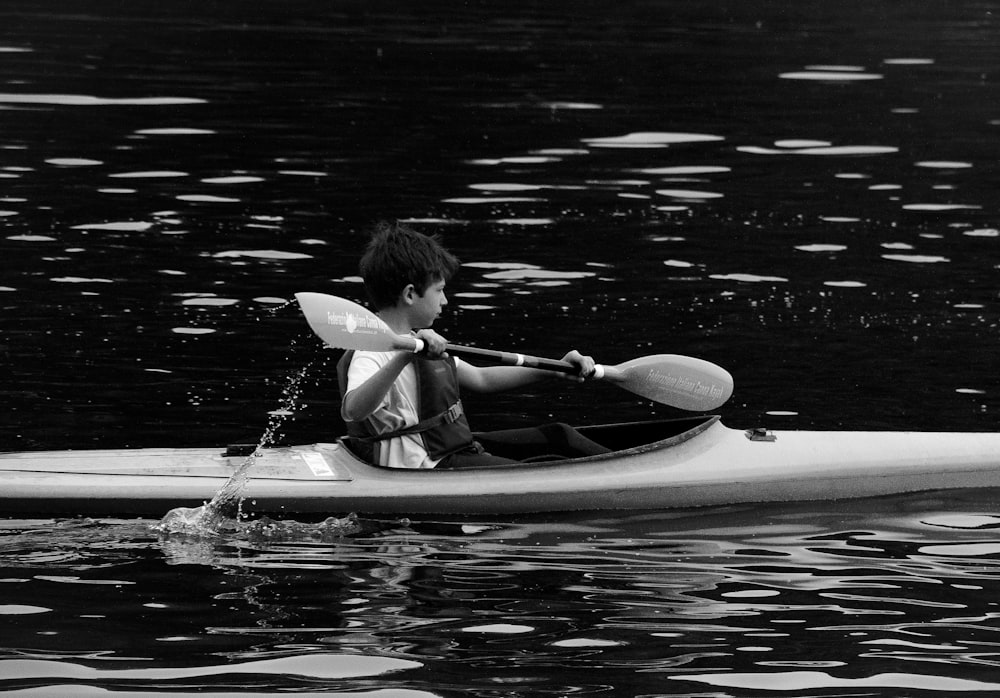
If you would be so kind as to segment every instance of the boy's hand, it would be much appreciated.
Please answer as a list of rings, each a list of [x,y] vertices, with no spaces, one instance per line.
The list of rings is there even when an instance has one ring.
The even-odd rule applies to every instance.
[[[582,382],[594,375],[596,368],[596,364],[592,357],[583,355],[576,350],[572,350],[564,356],[562,360],[577,366],[579,372],[575,375],[564,374],[567,378],[578,382]]]
[[[424,329],[417,332],[415,335],[425,343],[425,347],[420,356],[430,359],[445,359],[447,355],[445,350],[447,343],[443,337],[431,329]]]

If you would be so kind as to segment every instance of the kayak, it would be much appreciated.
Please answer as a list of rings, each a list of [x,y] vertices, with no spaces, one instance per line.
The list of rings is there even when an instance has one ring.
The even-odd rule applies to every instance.
[[[158,448],[0,453],[0,516],[23,515],[160,516],[174,507],[200,505],[209,500],[249,458],[243,513],[276,515],[411,514],[503,514],[581,510],[651,510],[741,503],[846,499],[922,491],[1000,486],[1000,433],[796,431],[741,430],[725,426],[717,415],[704,415],[685,418],[579,427],[582,434],[612,449],[611,453],[575,459],[451,470],[403,470],[375,466],[358,459],[345,440],[301,446],[204,448]]]

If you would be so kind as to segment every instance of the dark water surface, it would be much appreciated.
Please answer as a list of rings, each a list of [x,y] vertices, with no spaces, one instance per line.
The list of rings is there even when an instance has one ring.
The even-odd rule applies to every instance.
[[[398,217],[440,234],[465,263],[439,330],[453,341],[557,357],[574,345],[611,364],[645,354],[675,352],[704,357],[730,369],[738,387],[722,418],[735,427],[996,431],[1000,148],[1000,4],[984,1],[499,3],[291,2],[8,2],[0,8],[0,358],[0,449],[215,445],[259,437],[292,375],[311,367],[278,437],[289,442],[331,440],[341,431],[331,362],[288,301],[300,289],[362,298],[355,267],[370,224]],[[481,521],[372,521],[273,538],[249,532],[211,542],[156,535],[145,521],[0,520],[0,691],[33,696],[200,694],[431,696],[639,695],[740,696],[940,695],[998,692],[997,493],[985,491],[837,503]],[[479,429],[554,418],[581,423],[672,415],[608,385],[557,386],[467,403]]]

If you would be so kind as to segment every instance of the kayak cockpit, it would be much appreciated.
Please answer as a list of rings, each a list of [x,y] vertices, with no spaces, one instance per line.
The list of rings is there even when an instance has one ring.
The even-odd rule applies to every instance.
[[[718,415],[702,415],[688,417],[585,426],[575,428],[585,437],[609,449],[609,453],[578,458],[539,458],[524,462],[525,466],[540,464],[550,465],[571,464],[617,458],[655,450],[668,449],[691,439],[702,433],[721,419]],[[342,437],[338,442],[357,459],[373,467],[386,470],[396,470],[372,464],[361,455],[365,452],[365,445],[350,437]],[[477,466],[477,470],[490,467],[510,467],[506,466]],[[451,468],[448,470],[460,470],[463,468]]]
[[[719,415],[701,415],[681,418],[653,420],[578,427],[578,431],[592,440],[603,445],[611,450],[614,457],[667,448],[680,444],[702,433],[721,419]]]

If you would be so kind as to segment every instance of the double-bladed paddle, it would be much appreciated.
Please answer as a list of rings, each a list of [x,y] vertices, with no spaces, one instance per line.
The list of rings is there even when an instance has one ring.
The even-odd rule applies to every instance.
[[[703,411],[715,409],[727,401],[733,392],[733,377],[724,369],[710,362],[691,357],[669,354],[657,354],[638,358],[613,366],[598,365],[594,377],[614,384],[646,399],[686,410]],[[300,307],[313,331],[327,344],[336,348],[373,351],[422,351],[424,343],[415,337],[397,334],[376,315],[354,302],[331,295],[309,292],[296,293]],[[446,350],[449,354],[507,365],[523,366],[576,375],[578,368],[567,362],[516,353],[447,344]]]

